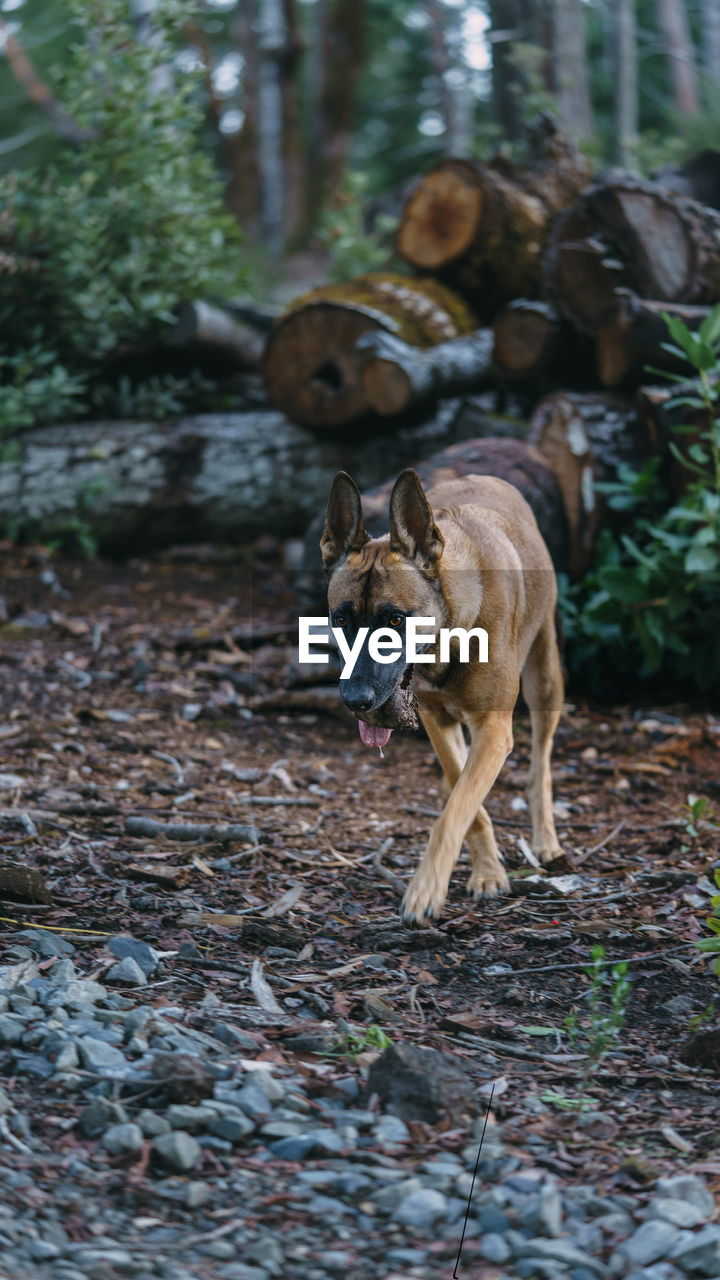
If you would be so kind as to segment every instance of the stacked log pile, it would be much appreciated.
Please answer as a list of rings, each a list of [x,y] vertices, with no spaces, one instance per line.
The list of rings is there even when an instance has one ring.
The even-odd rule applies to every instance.
[[[406,288],[442,287],[444,311],[459,318],[461,303],[472,310],[474,323],[463,314],[456,333],[411,330],[397,313],[358,319],[355,299],[382,288],[382,277],[360,278],[339,289],[319,290],[292,308],[271,337],[264,367],[269,398],[292,418],[316,430],[331,425],[350,439],[384,430],[389,438],[399,425],[431,416],[439,404],[495,389],[501,410],[509,395],[528,420],[525,463],[550,467],[561,491],[568,534],[566,568],[576,577],[587,567],[597,529],[610,514],[603,510],[600,482],[617,479],[622,463],[637,469],[653,455],[662,457],[666,477],[679,493],[692,475],[674,460],[668,447],[679,420],[666,385],[653,385],[663,373],[685,377],[691,370],[667,345],[666,311],[695,330],[720,299],[720,210],[693,197],[717,191],[718,153],[706,152],[692,164],[651,182],[623,172],[610,172],[591,181],[586,161],[544,121],[539,128],[530,160],[520,167],[499,156],[488,163],[446,159],[421,178],[406,200],[397,235],[397,250],[417,275]],[[502,451],[482,451],[474,462],[499,475],[508,460]],[[328,360],[336,381],[319,403],[317,383],[330,381]],[[386,285],[388,296],[399,288],[395,276]]]
[[[199,537],[241,539],[263,532],[298,534],[322,504],[332,472],[343,466],[369,486],[458,443],[475,466],[499,475],[527,473],[549,467],[562,497],[562,516],[543,513],[548,539],[568,548],[563,564],[577,577],[585,570],[604,511],[597,482],[616,478],[621,462],[636,466],[658,454],[677,493],[691,477],[667,447],[679,421],[667,388],[648,368],[684,378],[691,370],[667,348],[666,310],[695,329],[720,299],[720,153],[704,152],[681,170],[666,170],[654,183],[617,171],[591,179],[586,159],[542,120],[526,162],[445,160],[421,178],[406,200],[396,244],[413,275],[372,274],[303,294],[279,317],[249,305],[187,304],[153,349],[116,351],[117,374],[199,369],[239,396],[239,410],[158,423],[124,422],[34,428],[18,436],[19,451],[0,463],[0,522],[53,529],[80,514],[104,547],[116,550]],[[513,435],[522,444],[473,451],[472,442]]]

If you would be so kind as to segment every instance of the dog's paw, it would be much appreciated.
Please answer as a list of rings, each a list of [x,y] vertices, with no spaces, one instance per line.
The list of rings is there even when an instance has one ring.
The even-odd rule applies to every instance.
[[[542,864],[546,864],[564,856],[563,851],[557,842],[551,845],[538,847],[533,846],[533,852]]]
[[[467,893],[475,898],[486,897],[493,897],[510,889],[510,883],[504,868],[500,865],[492,865],[480,870],[472,870],[467,883]]]
[[[418,873],[412,879],[404,896],[400,910],[401,918],[405,924],[412,924],[427,918],[436,918],[441,914],[447,895],[447,886],[434,878]]]

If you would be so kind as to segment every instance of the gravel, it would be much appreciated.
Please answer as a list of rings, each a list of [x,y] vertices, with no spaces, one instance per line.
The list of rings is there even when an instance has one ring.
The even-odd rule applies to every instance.
[[[491,1271],[496,1280],[688,1280],[720,1277],[720,1234],[713,1197],[703,1179],[689,1172],[660,1178],[643,1190],[601,1195],[591,1181],[564,1186],[542,1166],[543,1143],[528,1145],[522,1159],[505,1143],[502,1125],[488,1123],[477,1180],[473,1180],[483,1116],[427,1142],[431,1128],[386,1112],[364,1088],[359,1068],[276,1066],[258,1034],[242,1028],[214,995],[187,1007],[144,1003],[146,979],[162,975],[165,960],[143,941],[121,934],[107,942],[112,964],[88,974],[70,943],[26,929],[17,963],[0,968],[0,1071],[6,1083],[0,1090],[0,1276],[24,1280],[251,1280],[327,1280],[340,1275],[359,1280],[437,1280],[452,1273],[462,1229],[466,1229],[461,1276]]]

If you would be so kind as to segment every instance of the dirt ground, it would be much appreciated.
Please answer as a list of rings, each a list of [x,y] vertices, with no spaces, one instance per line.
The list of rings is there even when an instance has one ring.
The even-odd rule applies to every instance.
[[[514,886],[511,896],[475,905],[464,896],[465,863],[456,870],[444,916],[430,929],[406,930],[399,925],[397,879],[408,879],[441,801],[439,770],[421,736],[393,735],[383,759],[363,746],[353,725],[318,711],[282,706],[298,608],[271,544],[248,553],[172,552],[129,563],[66,560],[39,549],[5,549],[1,556],[5,615],[0,634],[1,860],[40,872],[51,901],[30,884],[2,891],[0,956],[28,923],[61,931],[91,957],[107,934],[125,930],[168,951],[193,942],[201,959],[176,963],[153,997],[191,1002],[216,989],[258,1010],[245,978],[253,957],[262,956],[266,978],[295,1020],[265,1029],[269,1057],[322,1051],[342,1018],[359,1032],[378,1025],[392,1039],[451,1051],[486,1093],[495,1081],[495,1112],[519,1147],[535,1142],[538,1161],[567,1182],[592,1174],[607,1186],[634,1187],[668,1169],[692,1168],[720,1186],[717,1049],[682,1063],[688,1042],[711,1025],[720,987],[692,941],[705,935],[714,868],[720,865],[720,830],[708,820],[689,832],[688,795],[704,796],[720,810],[720,720],[697,709],[590,706],[571,691],[557,740],[553,766],[559,833],[566,856],[539,878],[522,851],[530,825],[521,801],[528,763],[529,725],[518,716],[515,749],[488,803]],[[588,1077],[589,957],[597,943],[611,961],[628,960],[631,990],[620,1041]],[[124,824],[130,818],[258,826],[259,839],[229,843],[210,835],[195,843],[129,834]],[[581,1026],[573,1039],[564,1026],[572,1014]],[[211,924],[211,912],[234,918]]]

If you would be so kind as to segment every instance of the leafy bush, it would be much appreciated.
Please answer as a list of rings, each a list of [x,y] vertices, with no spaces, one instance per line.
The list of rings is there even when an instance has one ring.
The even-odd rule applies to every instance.
[[[397,265],[393,260],[392,237],[397,225],[397,219],[387,214],[380,214],[375,219],[372,229],[368,230],[365,224],[364,203],[368,185],[365,176],[357,172],[349,172],[335,195],[321,222],[319,236],[332,256],[330,277],[333,281],[344,282],[367,272],[397,270]]]
[[[66,0],[80,39],[55,81],[62,104],[87,135],[80,145],[60,144],[55,164],[41,171],[23,170],[0,181],[0,197],[6,205],[0,228],[0,370],[5,392],[0,428],[6,435],[32,423],[53,420],[91,406],[88,390],[108,356],[130,346],[158,340],[181,302],[238,289],[240,236],[235,223],[223,210],[221,185],[197,141],[203,115],[195,78],[175,65],[176,40],[190,11],[182,0],[165,0],[153,13],[153,39],[141,44],[133,31],[130,0]],[[157,77],[170,71],[174,80],[172,93],[158,91]]]
[[[656,460],[639,473],[621,470],[617,484],[604,486],[610,506],[634,513],[630,530],[618,538],[606,529],[599,538],[591,570],[580,584],[561,583],[561,598],[571,669],[588,677],[591,686],[600,687],[609,667],[620,673],[667,677],[685,689],[720,691],[720,393],[720,310],[717,306],[695,334],[677,319],[665,316],[672,342],[663,345],[693,365],[697,377],[669,405],[689,408],[703,422],[698,439],[683,449],[683,429],[670,447],[674,456],[694,477],[679,500],[671,505],[660,484]]]

